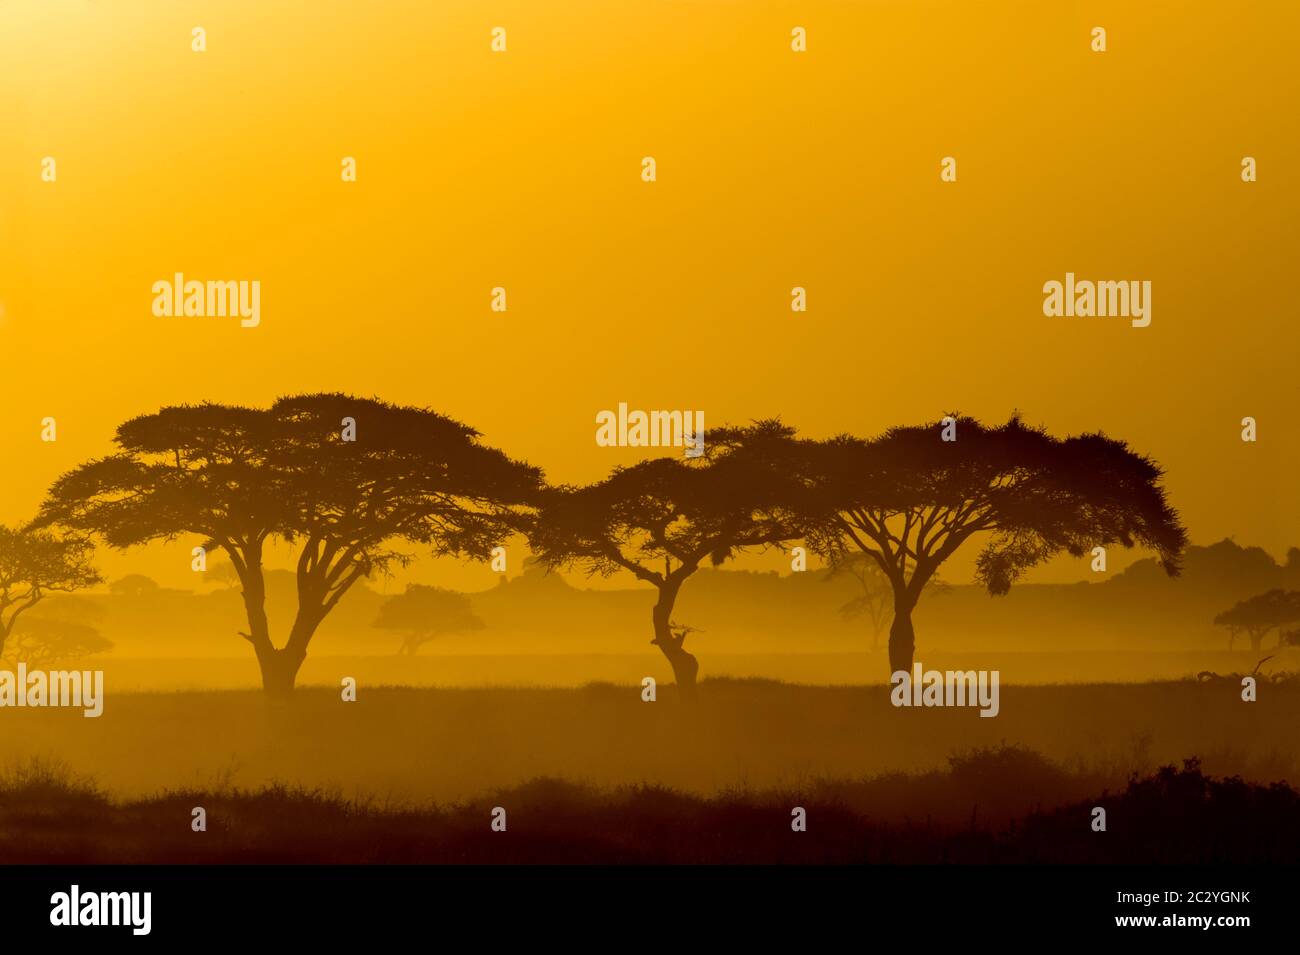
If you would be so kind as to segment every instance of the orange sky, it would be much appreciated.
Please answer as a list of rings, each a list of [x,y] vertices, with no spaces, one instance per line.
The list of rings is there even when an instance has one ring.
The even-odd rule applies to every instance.
[[[617,407],[703,409],[707,424],[777,415],[817,436],[936,418],[949,411],[1002,420],[1015,408],[1058,434],[1101,428],[1159,459],[1195,542],[1232,536],[1280,554],[1300,538],[1293,483],[1300,468],[1294,291],[1300,84],[1293,49],[1300,4],[933,2],[379,3],[7,0],[0,9],[0,521],[27,519],[55,475],[106,450],[116,423],[168,403],[208,400],[266,404],[282,393],[329,389],[436,407],[562,481],[591,480],[643,453],[595,446],[595,413]],[[1153,323],[1043,317],[1041,285],[1071,270],[1082,278],[1151,280]],[[260,280],[262,325],[243,330],[235,319],[153,317],[151,284],[180,270],[197,279]],[[180,587],[190,584],[188,546],[103,558],[111,575],[138,569]],[[487,568],[429,568],[412,573],[472,588],[492,584]],[[1080,579],[1087,566],[1060,560],[1033,579]],[[1259,419],[1259,443],[1239,440],[1242,416]],[[940,158],[957,157],[958,182],[940,183]],[[789,310],[794,285],[808,288],[808,313]],[[1109,51],[1091,52],[1089,30],[1106,26]],[[341,157],[357,157],[358,182],[340,181]],[[1241,182],[1240,160],[1257,157],[1259,182]],[[808,52],[790,51],[791,27],[808,29]],[[508,52],[490,52],[490,29],[507,28]],[[489,311],[492,287],[507,288],[509,311]],[[641,157],[657,158],[658,182],[641,182]],[[58,442],[39,441],[43,417],[58,419]],[[192,27],[207,29],[207,53],[191,52]],[[41,182],[42,157],[56,157],[58,181]],[[964,581],[969,560],[945,572]]]

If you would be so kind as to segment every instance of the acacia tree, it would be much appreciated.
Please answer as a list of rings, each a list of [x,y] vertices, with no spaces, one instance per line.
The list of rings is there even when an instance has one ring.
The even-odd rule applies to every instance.
[[[846,620],[865,618],[870,626],[873,652],[879,649],[879,641],[892,617],[893,607],[893,589],[889,579],[876,561],[860,551],[852,551],[836,556],[825,577],[827,583],[841,576],[849,576],[857,586],[858,593],[838,609]],[[927,582],[926,590],[930,592],[947,592],[951,588],[936,577]]]
[[[115,596],[134,598],[155,596],[162,588],[156,581],[142,574],[130,574],[109,583],[109,592]]]
[[[252,645],[268,695],[289,697],[310,642],[321,622],[358,580],[409,562],[411,555],[394,549],[402,542],[428,547],[434,554],[483,558],[519,523],[519,509],[537,493],[541,472],[480,444],[474,429],[431,411],[338,394],[319,394],[282,398],[266,410],[210,404],[173,407],[123,423],[115,437],[118,453],[79,467],[55,482],[40,519],[98,533],[114,548],[200,534],[207,549],[224,549],[240,580],[249,629],[239,634]],[[297,611],[283,646],[273,643],[265,608],[264,556],[268,541],[279,538],[296,547]]]
[[[203,582],[206,584],[210,582],[224,587],[229,590],[240,586],[240,578],[233,565],[227,561],[216,563],[209,562],[203,576]]]
[[[1273,629],[1279,628],[1278,647],[1284,646],[1280,627],[1300,620],[1300,592],[1272,589],[1266,592],[1239,602],[1216,616],[1214,620],[1215,625],[1226,626],[1229,630],[1229,650],[1231,650],[1238,634],[1244,633],[1250,641],[1251,650],[1257,653],[1261,650],[1264,637]]]
[[[5,653],[0,653],[0,659],[25,662],[31,668],[71,663],[86,657],[107,652],[113,648],[113,643],[101,635],[97,628],[88,624],[59,618],[39,617],[28,617],[15,627]]]
[[[974,537],[984,541],[976,560],[976,578],[991,595],[1003,595],[1028,569],[1062,552],[1078,557],[1100,545],[1145,546],[1155,551],[1169,575],[1177,575],[1187,534],[1164,496],[1160,467],[1122,442],[1097,433],[1058,439],[1014,416],[1004,425],[989,428],[970,418],[953,416],[929,425],[893,428],[871,441],[845,435],[824,441],[788,441],[781,451],[809,488],[807,519],[809,544],[832,560],[855,548],[876,562],[891,584],[894,616],[889,629],[890,672],[911,669],[916,646],[911,612],[944,561]]]
[[[62,536],[32,527],[16,528],[0,525],[0,656],[4,655],[6,645],[20,617],[50,593],[73,591],[100,583],[101,578],[91,565],[93,546],[83,537],[67,535]]]
[[[471,600],[464,594],[441,588],[410,583],[403,593],[393,596],[384,602],[373,625],[377,628],[400,631],[404,636],[399,652],[414,656],[423,644],[445,634],[482,630],[485,624],[473,611]]]
[[[578,567],[602,577],[625,571],[656,588],[657,598],[652,610],[653,645],[657,646],[671,665],[680,694],[689,699],[695,695],[699,661],[683,645],[690,628],[674,625],[671,615],[682,586],[706,560],[715,567],[745,550],[779,545],[800,536],[790,508],[798,488],[787,473],[749,451],[772,428],[788,433],[788,429],[770,423],[749,428],[730,429],[731,439],[726,446],[710,446],[699,458],[658,458],[614,470],[605,480],[586,486],[550,489],[529,532],[530,545],[540,562],[549,568]]]

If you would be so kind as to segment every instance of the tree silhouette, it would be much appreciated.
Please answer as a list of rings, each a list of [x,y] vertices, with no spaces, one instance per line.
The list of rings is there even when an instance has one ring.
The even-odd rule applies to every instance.
[[[876,561],[860,551],[837,554],[825,577],[827,583],[843,575],[852,578],[860,592],[838,609],[840,613],[847,621],[863,617],[869,622],[872,636],[872,652],[878,651],[880,638],[892,618],[893,606],[893,589],[889,579]],[[926,592],[947,592],[952,588],[935,576],[926,585]]]
[[[72,591],[100,583],[101,578],[91,565],[93,549],[89,541],[77,536],[60,536],[46,530],[31,528],[12,528],[0,524],[0,656],[4,655],[6,645],[20,617],[50,593]]]
[[[988,428],[974,419],[954,416],[929,425],[893,428],[871,441],[845,435],[821,442],[784,439],[785,448],[767,450],[769,457],[782,453],[807,484],[808,542],[831,560],[855,548],[874,559],[891,584],[894,616],[889,631],[890,672],[912,669],[915,643],[911,612],[942,563],[972,537],[985,541],[976,561],[976,579],[993,595],[1003,595],[1026,570],[1064,551],[1078,558],[1098,545],[1146,546],[1156,551],[1167,573],[1176,576],[1187,536],[1160,485],[1161,468],[1120,441],[1096,433],[1059,439],[1026,424],[1016,414],[1004,425]]]
[[[683,647],[691,628],[672,623],[672,611],[683,584],[706,560],[715,567],[748,548],[766,548],[798,537],[798,528],[788,508],[798,489],[787,474],[751,451],[775,425],[770,425],[733,429],[727,446],[713,445],[697,458],[659,458],[616,469],[604,481],[578,488],[550,489],[529,532],[530,545],[541,562],[549,568],[576,566],[605,577],[624,570],[656,588],[657,599],[652,611],[653,641],[671,665],[679,691],[687,700],[695,695],[699,661]]]
[[[51,490],[40,520],[95,532],[119,548],[186,535],[202,535],[207,549],[224,549],[240,580],[249,629],[239,634],[253,646],[268,695],[289,696],[311,640],[323,619],[358,580],[408,563],[412,556],[394,549],[401,541],[429,547],[434,554],[484,558],[520,521],[516,508],[532,499],[541,483],[541,472],[480,444],[475,430],[432,411],[337,394],[316,394],[279,399],[269,410],[211,404],[172,407],[123,423],[115,435],[118,453],[84,465],[61,477]],[[278,537],[296,547],[297,611],[283,647],[273,643],[265,609],[264,554],[267,542]]]
[[[1229,651],[1233,648],[1236,637],[1243,632],[1248,636],[1252,652],[1260,652],[1264,638],[1269,631],[1300,620],[1300,592],[1272,589],[1266,592],[1238,602],[1233,607],[1218,614],[1213,621],[1215,625],[1229,627]],[[1279,632],[1278,647],[1284,646],[1283,635]]]
[[[210,561],[203,575],[203,582],[221,585],[228,589],[233,589],[241,585],[239,575],[232,563],[228,561],[214,563]]]
[[[482,630],[485,624],[473,611],[470,599],[464,594],[441,588],[410,583],[402,594],[395,595],[384,602],[373,625],[377,628],[400,631],[405,634],[399,652],[414,656],[423,644],[445,634]]]
[[[15,627],[3,658],[26,663],[29,668],[43,667],[74,662],[88,656],[106,652],[113,648],[113,643],[101,635],[97,628],[90,625],[60,618],[27,617]]]
[[[108,589],[113,595],[137,598],[156,594],[161,588],[157,582],[145,575],[136,573],[127,575],[111,582]]]

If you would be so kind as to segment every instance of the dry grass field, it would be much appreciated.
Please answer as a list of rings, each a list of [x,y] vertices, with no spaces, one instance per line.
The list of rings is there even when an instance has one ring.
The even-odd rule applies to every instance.
[[[37,759],[61,764],[117,797],[141,797],[176,788],[259,787],[275,783],[336,791],[342,795],[406,802],[460,801],[541,776],[599,787],[651,784],[706,796],[734,788],[797,788],[816,780],[845,780],[947,769],[951,756],[1002,745],[1027,748],[1069,773],[1112,786],[1166,764],[1198,756],[1206,772],[1264,783],[1300,779],[1295,729],[1300,723],[1300,687],[1292,683],[1262,684],[1258,703],[1243,703],[1235,684],[1186,681],[1142,684],[1002,685],[1000,715],[988,720],[969,708],[895,709],[884,686],[803,686],[760,680],[707,679],[694,706],[679,703],[671,686],[660,686],[657,703],[641,702],[639,686],[606,684],[560,689],[499,688],[460,689],[360,686],[358,701],[345,704],[337,688],[303,687],[290,704],[271,704],[257,691],[109,694],[102,718],[86,720],[78,710],[8,709],[0,745],[0,768]]]

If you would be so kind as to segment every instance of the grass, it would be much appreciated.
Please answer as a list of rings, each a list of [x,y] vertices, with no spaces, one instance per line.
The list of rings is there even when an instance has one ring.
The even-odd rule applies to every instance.
[[[143,799],[115,802],[87,780],[31,764],[0,779],[0,858],[9,863],[1005,863],[1291,862],[1300,857],[1300,793],[1283,783],[1267,786],[1206,776],[1196,760],[1131,779],[1123,789],[1074,799],[1069,792],[1085,783],[1029,750],[1001,746],[956,757],[948,772],[813,784],[806,792],[731,790],[706,798],[652,785],[600,789],[546,777],[450,806],[387,805],[347,799],[332,791],[275,785],[255,791],[174,791]],[[963,821],[915,817],[888,819],[889,807],[927,801],[943,790],[982,794],[994,789],[1066,797],[1065,803],[1006,818],[995,812]],[[1108,810],[1107,832],[1091,830],[1093,805]],[[207,810],[207,831],[194,833],[190,825],[196,805]],[[792,809],[798,805],[808,814],[806,832],[791,830]],[[506,831],[494,832],[489,824],[496,806],[506,809]]]
[[[1094,786],[1120,786],[1132,772],[1145,773],[1198,753],[1207,772],[1261,782],[1300,778],[1295,726],[1300,724],[1300,686],[1261,685],[1259,702],[1245,703],[1232,683],[1077,684],[1053,686],[1003,686],[1000,716],[986,720],[970,709],[894,709],[884,688],[800,686],[762,680],[707,680],[696,706],[680,706],[670,686],[660,686],[658,703],[641,702],[639,687],[599,684],[573,689],[451,689],[360,686],[357,703],[344,703],[334,688],[303,688],[290,706],[275,706],[253,691],[114,694],[110,685],[102,718],[85,720],[78,710],[1,710],[0,766],[55,756],[117,796],[136,797],[178,787],[255,789],[278,782],[393,800],[454,802],[537,777],[557,777],[601,788],[650,784],[706,796],[732,788],[798,789],[817,779],[852,779],[947,770],[950,756],[1005,744],[1027,748]],[[938,815],[944,807],[925,803],[924,812]]]
[[[1300,685],[1261,683],[1258,702],[1244,703],[1233,681],[1002,687],[1000,715],[986,720],[973,709],[895,709],[885,687],[803,686],[764,680],[713,679],[703,682],[697,704],[684,705],[663,685],[656,703],[642,702],[637,685],[593,684],[577,689],[360,687],[357,703],[344,703],[334,688],[304,688],[290,704],[271,704],[256,692],[109,693],[101,719],[85,719],[77,710],[5,709],[0,747],[0,861],[931,861],[1090,860],[1296,858],[1294,792],[1284,782],[1299,778]],[[1093,805],[1107,807],[1111,831],[1095,834],[1089,827]],[[493,806],[507,807],[508,833],[492,833],[488,824]],[[789,832],[793,806],[808,809],[808,832]],[[207,810],[208,832],[191,832],[191,810]],[[1166,770],[1194,754],[1199,761],[1178,771]]]

